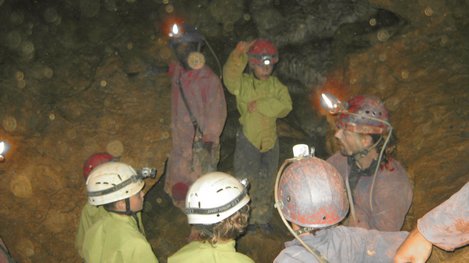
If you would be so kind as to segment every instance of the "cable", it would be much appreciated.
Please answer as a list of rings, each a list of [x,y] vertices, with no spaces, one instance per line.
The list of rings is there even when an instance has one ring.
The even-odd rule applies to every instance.
[[[386,125],[389,129],[388,135],[382,147],[378,158],[378,162],[375,168],[373,175],[369,198],[370,199],[369,203],[370,205],[371,211],[373,211],[372,198],[374,187],[375,181],[377,176],[377,172],[380,166],[381,160],[387,145],[389,143],[391,136],[393,128],[391,124],[388,122],[380,119],[365,115],[362,115],[345,111],[344,110],[343,114],[347,114],[357,116],[362,118],[366,118],[372,120],[377,121]],[[353,201],[351,198],[351,213],[353,208],[354,211],[354,206],[352,209],[353,203],[352,205]],[[349,186],[346,191],[350,191]],[[350,195],[351,197],[351,192]]]
[[[286,159],[278,171],[275,183],[274,194],[274,198],[275,202],[274,206],[276,207],[283,222],[290,232],[301,244],[305,249],[309,252],[321,263],[328,263],[327,259],[323,256],[322,256],[320,252],[313,248],[307,245],[297,234],[291,227],[290,225],[284,216],[282,211],[283,203],[281,203],[278,199],[278,187],[281,175],[286,166],[296,160],[296,158],[289,158],[291,159]]]
[[[219,60],[211,46],[208,41],[204,38],[204,41],[207,45],[215,59],[216,60],[219,71],[219,76],[221,80],[222,78],[222,68]]]

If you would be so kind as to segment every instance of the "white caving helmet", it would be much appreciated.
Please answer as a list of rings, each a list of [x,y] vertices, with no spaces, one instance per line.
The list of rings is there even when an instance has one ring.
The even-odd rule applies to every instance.
[[[189,224],[197,224],[210,225],[221,221],[227,218],[245,206],[250,200],[250,198],[247,193],[247,189],[245,185],[232,176],[221,172],[211,172],[197,179],[191,186],[186,197],[186,212]]]
[[[96,206],[110,203],[128,198],[134,195],[144,188],[144,182],[142,176],[139,176],[135,170],[129,165],[118,162],[108,162],[100,165],[94,168],[87,179],[86,184],[88,195],[88,199],[89,203]]]

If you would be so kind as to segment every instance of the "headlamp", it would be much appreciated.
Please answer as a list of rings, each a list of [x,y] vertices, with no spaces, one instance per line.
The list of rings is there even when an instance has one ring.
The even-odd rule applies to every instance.
[[[329,93],[322,93],[321,96],[321,100],[320,98],[322,108],[323,108],[329,112],[329,113],[334,114],[344,111],[346,107],[345,106],[338,98],[333,95]]]
[[[262,56],[261,62],[262,60],[262,65],[263,65],[267,66],[272,64],[272,56]]]
[[[1,141],[0,144],[0,162],[3,162],[5,159],[4,153],[6,152],[7,148],[7,146],[4,141]]]
[[[154,168],[145,167],[136,173],[143,179],[148,178],[154,179],[155,177],[156,179],[157,170],[158,169]]]
[[[295,144],[292,149],[294,158],[301,158],[310,156],[314,156],[315,152],[315,148],[313,147],[310,148],[308,145],[304,144]]]
[[[240,182],[246,189],[249,188],[250,184],[247,178],[243,178],[245,179],[241,179]]]
[[[177,37],[181,36],[182,32],[182,30],[181,30],[179,25],[177,24],[173,24],[171,28],[171,31],[169,33],[169,37]]]

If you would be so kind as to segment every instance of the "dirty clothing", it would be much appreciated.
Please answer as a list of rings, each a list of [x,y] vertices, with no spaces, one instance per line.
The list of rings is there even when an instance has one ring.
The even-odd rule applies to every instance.
[[[4,243],[2,239],[0,237],[0,263],[14,263],[16,262],[10,254],[9,250],[7,248]]]
[[[334,226],[333,227],[321,230],[313,234],[301,236],[302,240],[311,247],[315,249],[330,262],[353,262],[362,263],[371,262],[375,263],[380,262],[392,262],[397,249],[407,236],[409,232],[383,232],[354,227]],[[316,257],[304,248],[301,244],[295,239],[285,243],[285,249],[281,251],[274,261],[275,263],[294,262],[303,262],[308,263],[319,262]]]
[[[445,250],[452,251],[456,248],[464,246],[469,244],[469,181],[456,193],[447,200],[429,212],[419,220],[417,224],[418,230],[429,242]]]
[[[143,262],[154,263],[158,261],[152,250],[150,245],[142,233],[138,229],[137,221],[133,217],[109,212],[108,216],[98,221],[87,231],[86,231],[82,250],[82,254],[86,262],[117,263],[122,263]]]
[[[211,263],[209,262],[218,263],[253,263],[254,261],[245,255],[240,253],[236,252],[235,247],[235,240],[230,240],[229,242],[212,245],[207,242],[193,241],[183,247],[174,254],[168,258],[168,263],[183,263],[187,262],[196,263]]]
[[[237,108],[241,116],[239,120],[244,134],[249,141],[261,152],[265,152],[273,148],[277,140],[276,119],[285,117],[292,109],[292,102],[287,87],[280,82],[276,77],[271,76],[266,80],[258,80],[251,74],[243,74],[243,71],[247,64],[248,58],[246,54],[239,56],[233,51],[225,65],[223,71],[224,82],[229,92],[236,97]],[[248,111],[248,103],[252,101],[256,101],[256,109],[253,113]]]
[[[207,65],[198,70],[186,70],[178,63],[173,63],[170,67],[169,72],[172,83],[171,119],[172,143],[172,148],[169,160],[168,174],[165,183],[165,191],[172,197],[175,204],[183,206],[185,198],[185,192],[188,188],[198,177],[207,172],[214,170],[219,160],[219,137],[223,129],[226,118],[226,103],[221,82],[218,76],[217,77]],[[193,151],[193,142],[195,137],[195,130],[188,110],[181,96],[178,81],[180,81],[186,99],[191,111],[203,133],[202,142],[206,149],[200,149],[209,153],[207,154],[196,154],[197,150]],[[184,193],[173,193],[173,187],[178,184],[185,184]]]
[[[230,55],[223,69],[224,82],[229,92],[236,97],[237,108],[240,114],[241,129],[237,134],[237,139],[234,157],[234,173],[237,178],[249,178],[252,187],[250,192],[252,209],[250,223],[264,224],[269,222],[272,215],[273,205],[273,187],[275,180],[275,172],[278,166],[279,151],[276,120],[286,116],[292,109],[292,102],[287,87],[280,82],[276,77],[271,76],[266,80],[259,80],[252,74],[244,74],[243,71],[247,64],[248,58],[246,54],[239,55],[235,50]],[[248,105],[251,101],[256,101],[256,107],[253,112],[249,112]]]
[[[82,252],[82,248],[85,235],[86,231],[95,223],[99,220],[105,217],[109,214],[102,206],[96,206],[92,205],[87,202],[85,206],[84,206],[82,210],[78,229],[75,241],[75,246],[79,253],[81,257],[83,257]],[[141,232],[145,235],[141,214],[141,212],[138,212],[137,215]]]
[[[412,189],[405,170],[397,160],[390,160],[386,168],[379,168],[374,186],[372,201],[373,205],[373,211],[370,206],[370,193],[374,170],[367,176],[363,175],[358,178],[352,193],[358,223],[353,224],[351,217],[347,225],[383,231],[396,231],[400,230],[404,222],[405,217],[410,207],[412,200]],[[349,177],[351,168],[349,164],[346,156],[337,153],[326,160],[336,168],[345,180]]]
[[[251,201],[250,206],[252,210],[248,221],[252,224],[267,224],[271,219],[273,212],[273,190],[275,183],[275,173],[278,167],[279,155],[279,146],[277,141],[273,148],[266,152],[259,152],[259,150],[252,145],[240,130],[236,136],[236,144],[234,156],[234,172],[237,177],[241,179],[247,178],[250,184],[250,193]]]

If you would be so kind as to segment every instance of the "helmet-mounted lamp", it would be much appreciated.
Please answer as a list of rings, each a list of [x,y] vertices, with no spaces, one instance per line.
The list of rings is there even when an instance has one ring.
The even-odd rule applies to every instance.
[[[265,56],[262,56],[262,65],[267,66],[272,64],[272,56],[267,55],[263,55]]]
[[[336,114],[340,112],[346,111],[345,107],[341,101],[336,97],[333,95],[329,93],[322,93],[321,96],[321,100],[320,100],[322,108],[328,111],[328,112],[332,114]]]
[[[315,150],[315,148],[314,147],[308,148],[310,147],[306,144],[297,144],[292,147],[292,149],[294,158],[301,158],[310,156],[314,156]]]
[[[6,152],[6,148],[7,148],[5,143],[6,142],[2,141],[0,143],[0,162],[6,161],[5,160],[5,158],[4,153]]]
[[[172,25],[171,30],[169,33],[169,37],[177,37],[181,36],[182,32],[180,31],[182,31],[179,27],[179,25],[175,23],[175,24]]]

